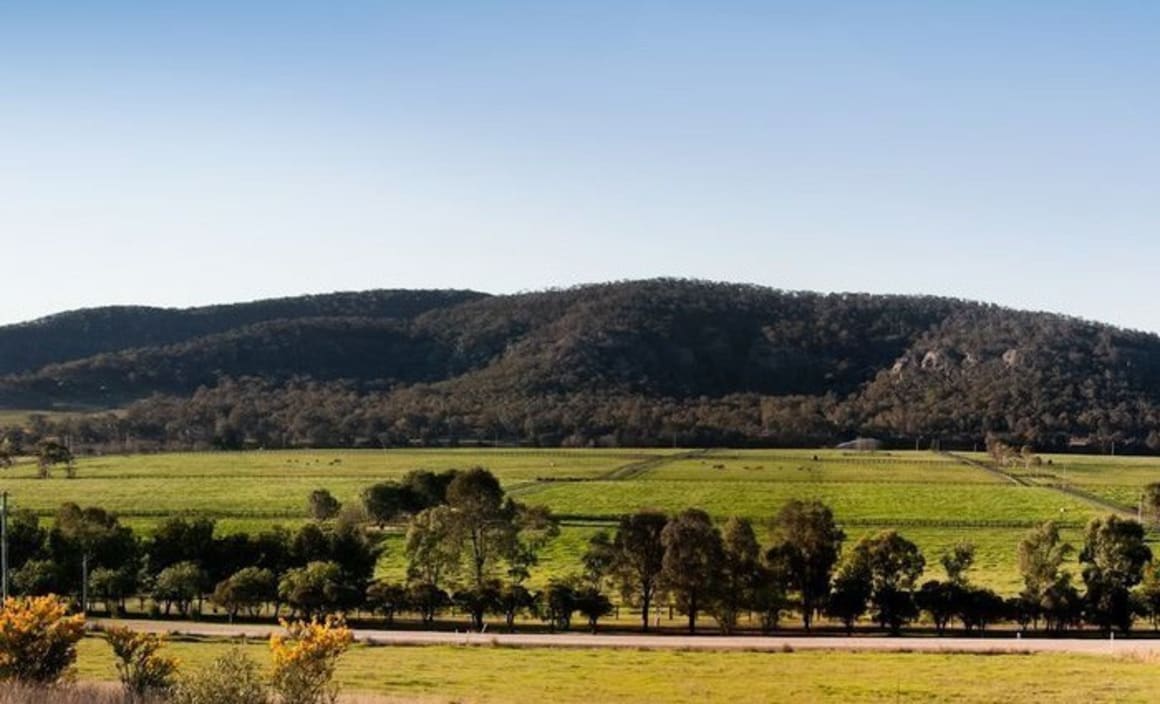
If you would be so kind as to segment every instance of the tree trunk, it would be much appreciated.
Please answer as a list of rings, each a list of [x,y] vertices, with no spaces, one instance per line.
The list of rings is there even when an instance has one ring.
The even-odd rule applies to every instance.
[[[642,631],[646,633],[649,631],[649,624],[651,601],[651,593],[645,589],[642,593],[642,622],[643,626]]]

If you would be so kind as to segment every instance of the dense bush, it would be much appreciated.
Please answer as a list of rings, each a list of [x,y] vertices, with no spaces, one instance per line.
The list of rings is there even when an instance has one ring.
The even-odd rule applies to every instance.
[[[65,602],[54,596],[8,598],[0,611],[0,680],[14,680],[24,683],[50,684],[59,681],[69,673],[76,658],[76,644],[84,635],[84,617],[80,615],[69,615]]]
[[[105,630],[105,637],[113,651],[118,675],[122,685],[130,701],[140,701],[152,695],[160,696],[168,693],[173,686],[178,664],[176,659],[160,654],[165,641],[163,637],[157,634],[136,632],[124,627],[112,627]]]
[[[262,675],[260,665],[240,649],[234,649],[216,658],[206,667],[187,673],[179,680],[170,697],[171,704],[267,704],[271,699],[268,686]]]
[[[283,623],[287,631],[285,635],[276,634],[271,637],[270,646],[273,656],[272,689],[281,704],[331,704],[337,700],[338,689],[334,676],[338,660],[354,641],[352,633],[339,618],[330,617],[323,621]]]

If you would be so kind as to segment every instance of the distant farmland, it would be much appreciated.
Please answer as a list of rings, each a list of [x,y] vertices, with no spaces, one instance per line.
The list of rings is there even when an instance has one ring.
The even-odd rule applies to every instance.
[[[1011,594],[1020,586],[1015,561],[1016,542],[1028,528],[1049,518],[1062,524],[1066,538],[1078,544],[1084,523],[1109,511],[1090,496],[1133,507],[1143,485],[1160,478],[1160,459],[1055,456],[1041,466],[1010,470],[1023,484],[949,456],[923,452],[860,454],[834,451],[536,450],[468,450],[298,451],[140,455],[81,459],[75,480],[58,472],[49,480],[38,480],[31,462],[23,462],[0,475],[0,487],[10,493],[13,508],[30,508],[47,518],[64,501],[107,508],[146,533],[163,517],[175,514],[215,518],[220,532],[260,530],[278,524],[292,526],[306,521],[308,492],[326,487],[342,502],[356,502],[363,487],[420,468],[435,470],[481,465],[490,469],[521,502],[545,505],[564,518],[562,534],[546,551],[535,580],[574,570],[586,539],[624,513],[647,507],[676,511],[689,506],[701,507],[719,519],[738,514],[763,522],[788,499],[818,499],[830,505],[851,540],[881,529],[895,528],[921,546],[934,573],[940,553],[962,539],[978,547],[973,580]],[[379,569],[391,574],[401,572],[403,560],[395,537]],[[1062,485],[1079,491],[1073,494],[1059,490]]]

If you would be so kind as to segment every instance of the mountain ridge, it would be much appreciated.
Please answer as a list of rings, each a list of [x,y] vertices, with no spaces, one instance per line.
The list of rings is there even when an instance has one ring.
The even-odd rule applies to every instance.
[[[946,297],[788,291],[751,285],[680,279],[651,279],[502,295],[463,291],[383,290],[288,298],[165,313],[170,328],[143,332],[141,308],[103,308],[51,316],[47,328],[26,324],[0,330],[0,405],[86,405],[125,408],[118,421],[124,434],[170,444],[175,433],[156,429],[162,418],[201,444],[259,446],[478,441],[505,433],[515,442],[550,444],[648,444],[681,436],[707,443],[782,443],[872,434],[899,441],[939,438],[969,444],[994,434],[1047,447],[1067,446],[1078,438],[1160,450],[1160,336],[1057,314],[1024,311]],[[95,330],[96,339],[38,354],[42,342],[76,334]],[[231,422],[235,407],[260,406],[276,422]],[[314,406],[315,421],[302,420],[305,402]],[[4,356],[12,348],[26,351],[14,361]],[[114,349],[118,340],[148,343]],[[96,443],[109,434],[86,429]],[[29,362],[48,357],[54,361],[29,368]]]

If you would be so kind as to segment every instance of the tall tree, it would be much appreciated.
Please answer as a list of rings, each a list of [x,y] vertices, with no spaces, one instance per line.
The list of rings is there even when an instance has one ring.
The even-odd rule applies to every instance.
[[[120,524],[116,516],[102,509],[94,507],[81,508],[75,504],[66,503],[59,508],[55,516],[53,528],[49,532],[47,545],[49,555],[58,568],[61,579],[61,588],[80,591],[83,564],[87,558],[89,569],[100,567],[116,570],[136,568],[139,554],[138,542],[131,529]]]
[[[225,610],[231,623],[240,611],[248,611],[251,616],[257,615],[263,605],[274,601],[277,597],[278,581],[272,571],[250,566],[239,570],[217,584],[211,597],[213,602]]]
[[[582,578],[585,586],[600,589],[615,567],[616,554],[612,539],[606,531],[600,531],[591,537],[588,542],[587,548],[581,559],[583,567]]]
[[[402,485],[394,481],[388,481],[375,484],[363,490],[361,497],[368,518],[381,528],[385,524],[395,520],[409,511],[410,506],[409,493]]]
[[[661,539],[665,549],[662,565],[662,581],[668,591],[676,597],[678,608],[688,616],[688,631],[694,634],[698,612],[709,604],[720,584],[720,571],[724,549],[720,533],[707,513],[698,509],[687,509],[672,519],[663,529]]]
[[[1152,560],[1152,552],[1145,543],[1145,529],[1139,522],[1110,515],[1103,519],[1096,519],[1089,523],[1085,533],[1085,544],[1078,558],[1083,564],[1082,577],[1087,589],[1086,597],[1090,620],[1107,632],[1116,627],[1126,633],[1131,627],[1134,616],[1134,606],[1131,596],[1131,589],[1142,580],[1145,565]]]
[[[898,633],[903,625],[916,616],[916,607],[913,595],[913,590],[925,567],[925,561],[918,546],[892,530],[863,538],[855,547],[851,558],[859,566],[854,570],[869,575],[871,588],[870,601],[876,611],[875,618],[882,627],[888,627],[894,633]]]
[[[457,533],[465,543],[468,575],[471,587],[481,588],[488,582],[490,569],[496,561],[509,554],[514,546],[516,531],[514,506],[505,501],[504,492],[498,480],[487,470],[477,467],[456,476],[448,486],[447,501],[456,525]]]
[[[215,522],[208,518],[198,518],[190,520],[180,517],[171,517],[159,524],[146,544],[145,550],[150,571],[155,574],[172,565],[182,562],[192,562],[204,568],[214,552],[214,542]]]
[[[48,478],[53,467],[61,464],[65,465],[67,474],[70,478],[74,476],[74,457],[68,447],[56,441],[47,440],[40,443],[37,449],[38,475],[42,478]]]
[[[305,566],[288,570],[278,583],[277,591],[279,599],[288,604],[297,614],[308,619],[343,609],[353,605],[348,600],[349,594],[345,587],[341,566],[333,562],[314,561]]]
[[[965,542],[959,542],[948,551],[941,556],[940,561],[947,575],[949,582],[960,587],[966,586],[968,581],[966,574],[974,563],[975,557],[975,545]]]
[[[1051,606],[1067,603],[1067,591],[1070,587],[1070,576],[1061,571],[1061,566],[1074,550],[1072,546],[1062,540],[1058,526],[1050,521],[1041,524],[1028,532],[1021,540],[1018,546],[1017,559],[1024,586],[1021,596],[1033,623],[1038,620],[1048,606],[1045,602],[1050,595]]]
[[[406,536],[405,553],[408,560],[407,575],[411,582],[441,589],[445,587],[445,580],[458,572],[460,565],[460,543],[457,524],[450,508],[445,505],[423,510],[411,520]]]
[[[518,582],[526,578],[528,569],[535,564],[537,553],[558,531],[555,521],[546,509],[526,507],[507,498],[498,480],[485,469],[478,467],[453,475],[446,492],[447,510],[428,509],[427,516],[443,523],[426,527],[439,530],[439,535],[416,533],[416,539],[445,541],[430,556],[447,567],[446,555],[458,555],[463,583],[455,598],[469,610],[474,628],[482,629],[485,613],[495,602],[500,583],[496,577],[497,566],[506,563],[509,575]]]
[[[664,561],[665,547],[662,541],[662,534],[668,521],[667,516],[660,512],[645,510],[621,517],[613,541],[614,556],[613,577],[625,597],[636,601],[641,606],[642,630],[647,632],[649,628],[650,607],[657,592]]]
[[[843,561],[834,578],[833,586],[825,607],[825,614],[841,621],[844,625],[848,634],[852,633],[854,625],[867,611],[873,591],[873,582],[868,562],[856,553],[849,556]]]
[[[19,509],[10,513],[8,526],[9,558],[9,568],[13,570],[19,569],[26,562],[33,559],[40,559],[44,557],[48,531],[41,527],[39,519],[35,512],[30,509]]]
[[[461,471],[452,469],[437,473],[426,470],[416,470],[406,473],[400,483],[404,491],[405,502],[405,510],[410,513],[416,513],[424,509],[447,503],[447,495],[450,484]]]
[[[773,532],[773,543],[766,556],[767,562],[778,571],[786,575],[791,588],[797,591],[804,625],[809,630],[814,616],[823,606],[829,590],[834,567],[837,562],[845,535],[836,523],[831,509],[818,501],[792,500],[783,506],[774,519]]]
[[[720,582],[711,604],[712,613],[724,633],[730,633],[735,629],[739,614],[748,609],[761,610],[757,593],[762,581],[770,577],[763,574],[761,562],[761,549],[751,522],[744,518],[732,517],[726,523],[722,532],[722,558],[720,564]]]

